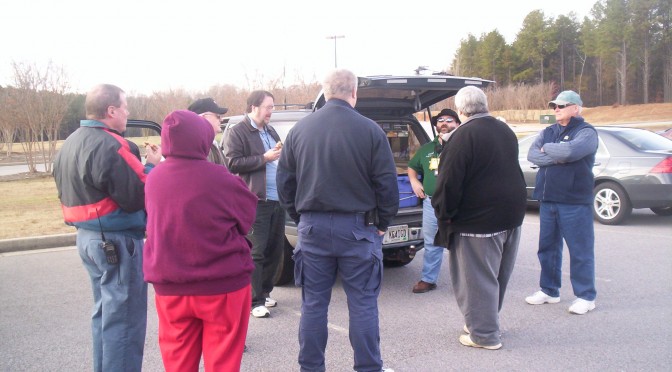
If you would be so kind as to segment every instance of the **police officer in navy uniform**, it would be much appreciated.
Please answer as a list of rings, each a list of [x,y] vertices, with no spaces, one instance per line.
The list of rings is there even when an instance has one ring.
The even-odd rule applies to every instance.
[[[294,252],[296,284],[302,287],[302,305],[299,332],[300,351],[298,360],[302,371],[325,371],[325,351],[328,337],[327,316],[332,288],[339,273],[348,300],[350,327],[349,336],[354,353],[354,371],[382,371],[383,367],[380,350],[380,338],[377,302],[382,280],[382,241],[384,233],[398,209],[399,199],[396,169],[392,152],[384,131],[373,121],[359,114],[354,108],[357,98],[357,77],[349,70],[335,70],[325,78],[323,88],[327,102],[325,106],[298,122],[288,133],[278,167],[277,183],[280,200],[298,226],[298,243]]]

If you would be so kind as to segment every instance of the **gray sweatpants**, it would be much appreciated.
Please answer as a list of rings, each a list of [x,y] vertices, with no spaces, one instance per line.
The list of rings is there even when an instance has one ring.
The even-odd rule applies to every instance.
[[[451,244],[449,264],[451,279],[458,305],[465,318],[465,323],[470,332],[472,340],[479,345],[490,346],[500,344],[499,316],[508,282],[514,267],[520,238],[521,229],[518,227],[492,236],[484,237],[466,236],[456,233]]]

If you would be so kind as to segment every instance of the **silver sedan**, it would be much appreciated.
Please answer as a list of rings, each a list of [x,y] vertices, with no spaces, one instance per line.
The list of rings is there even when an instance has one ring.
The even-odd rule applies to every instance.
[[[649,208],[659,216],[672,216],[672,141],[648,130],[634,128],[611,126],[598,127],[599,143],[593,171],[595,179],[593,209],[595,219],[604,225],[617,225],[626,220],[634,208]],[[528,201],[532,204],[537,203],[532,198],[538,167],[527,160],[527,153],[536,135],[532,135],[519,140],[519,161],[526,180],[528,195]]]

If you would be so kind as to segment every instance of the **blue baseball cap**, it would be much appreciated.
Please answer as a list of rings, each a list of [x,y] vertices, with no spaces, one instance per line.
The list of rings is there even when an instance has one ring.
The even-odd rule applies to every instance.
[[[584,106],[580,97],[576,92],[569,90],[559,93],[556,99],[549,102],[549,105],[553,104],[560,105],[574,104],[580,106]]]

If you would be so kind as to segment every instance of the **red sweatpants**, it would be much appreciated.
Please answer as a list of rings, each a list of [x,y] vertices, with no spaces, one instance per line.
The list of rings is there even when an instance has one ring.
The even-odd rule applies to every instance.
[[[239,371],[247,333],[251,303],[251,289],[249,285],[239,290],[226,294],[207,296],[164,296],[156,295],[155,299],[159,322],[159,344],[166,372],[181,372],[198,371],[201,355],[203,355],[205,371]]]

